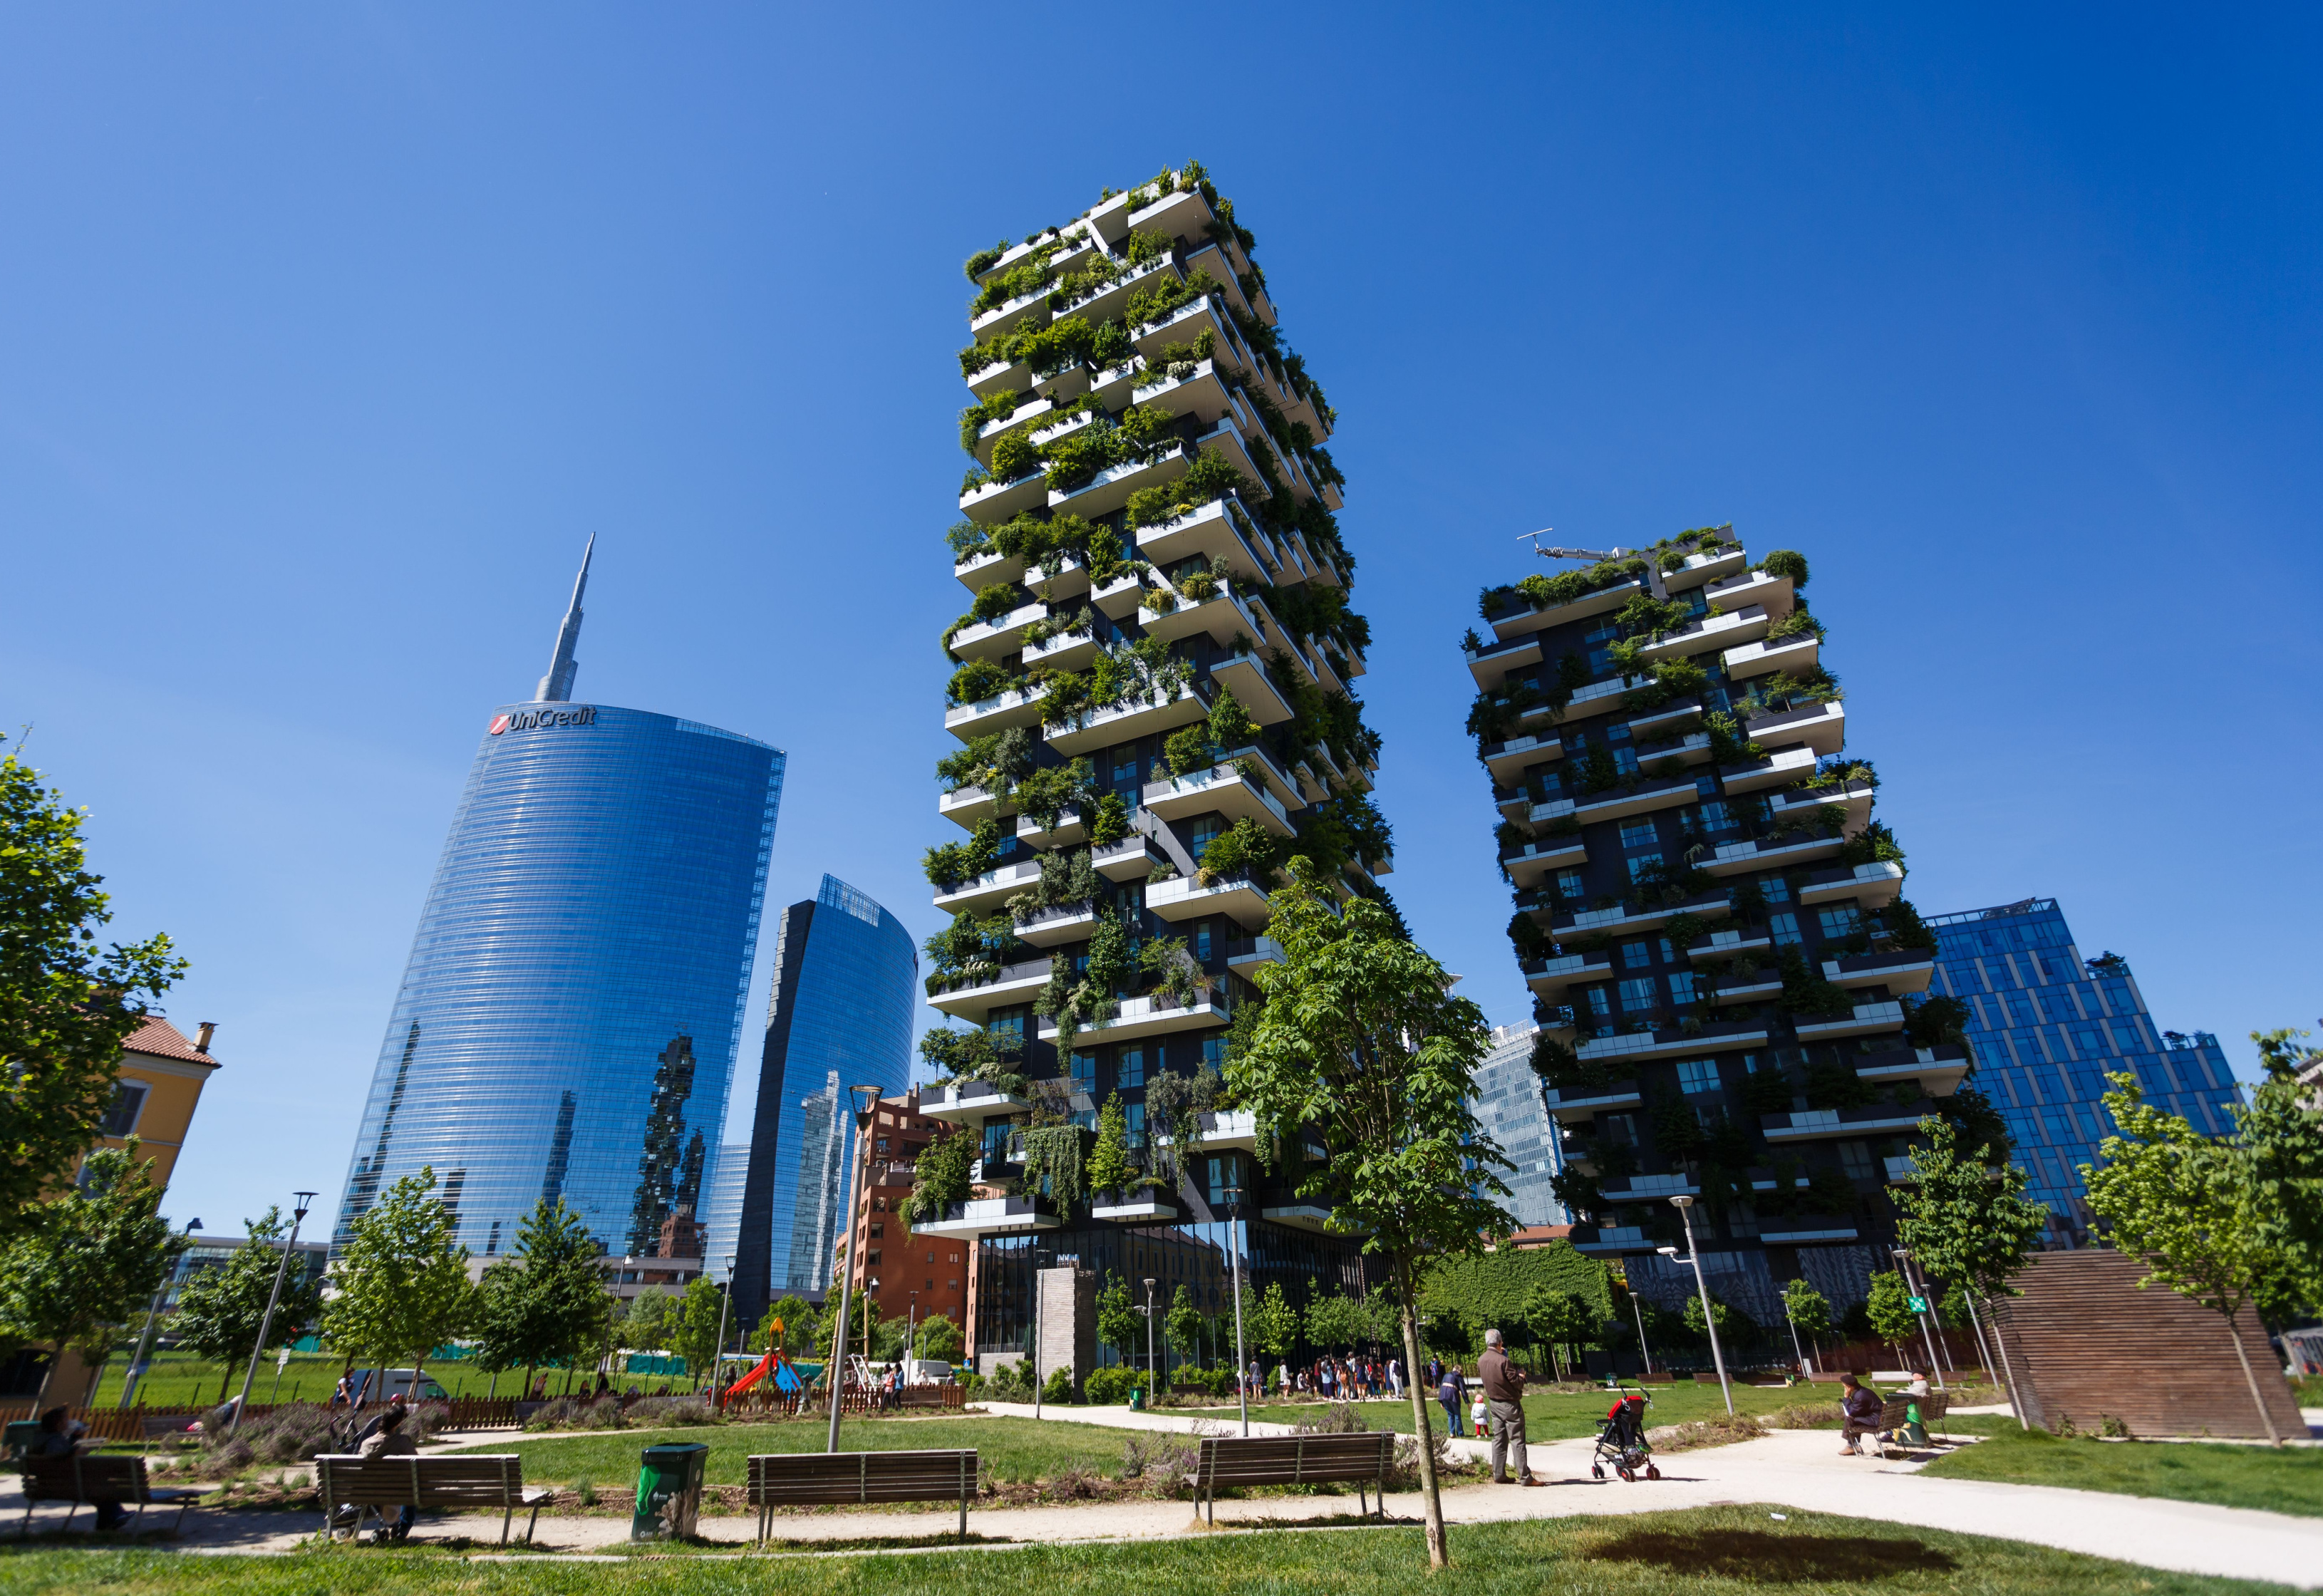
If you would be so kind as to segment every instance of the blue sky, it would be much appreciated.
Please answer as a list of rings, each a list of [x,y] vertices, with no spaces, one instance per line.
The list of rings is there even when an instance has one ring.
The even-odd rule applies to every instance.
[[[1873,757],[1925,913],[2056,894],[2085,948],[2126,953],[2162,1024],[2216,1030],[2247,1074],[2250,1028],[2315,1022],[2318,438],[2318,18],[2311,9],[1949,8],[1920,17],[1801,8],[1263,6],[1219,16],[1097,9],[262,5],[14,7],[0,13],[0,722],[33,724],[32,757],[90,816],[125,936],[167,928],[194,962],[171,1015],[218,1021],[222,1057],[169,1206],[223,1227],[300,1185],[335,1194],[433,858],[489,706],[529,693],[587,533],[601,535],[578,693],[745,730],[790,752],[772,895],[787,903],[831,870],[932,931],[918,852],[952,833],[934,814],[943,625],[964,606],[941,545],[957,482],[963,256],[1192,156],[1238,201],[1295,343],[1337,406],[1358,599],[1376,633],[1367,690],[1407,916],[1497,1022],[1523,1018],[1456,646],[1480,585],[1523,575],[1530,527],[1602,547],[1730,519],[1751,547],[1804,550],[1859,752]]]

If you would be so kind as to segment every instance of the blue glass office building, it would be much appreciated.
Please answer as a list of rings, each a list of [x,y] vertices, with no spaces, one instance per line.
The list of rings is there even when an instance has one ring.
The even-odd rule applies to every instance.
[[[790,905],[777,924],[775,965],[747,1179],[742,1196],[734,1272],[734,1310],[743,1322],[755,1324],[774,1297],[788,1292],[820,1301],[832,1275],[836,1235],[842,1222],[846,1090],[855,1084],[875,1085],[890,1094],[902,1090],[908,1072],[917,1004],[917,949],[901,922],[867,894],[827,874],[815,899]]]
[[[519,1221],[539,1200],[563,1198],[612,1254],[656,1255],[666,1223],[699,1215],[711,1179],[744,1013],[785,757],[749,738],[664,714],[568,702],[580,600],[575,598],[540,698],[491,713],[428,894],[372,1086],[340,1206],[335,1245],[395,1179],[432,1165],[439,1196],[458,1214],[458,1242],[484,1257],[509,1250]]]
[[[2102,1104],[2107,1072],[2133,1072],[2149,1100],[2212,1135],[2229,1133],[2239,1096],[2217,1039],[2207,1032],[2157,1032],[2126,960],[2111,953],[2083,960],[2055,900],[2028,899],[2013,904],[1928,918],[1940,944],[1933,990],[1961,999],[1971,1012],[1968,1035],[1978,1065],[1973,1083],[1992,1098],[2015,1142],[2015,1161],[2029,1173],[2029,1193],[2052,1208],[2051,1244],[2063,1249],[2086,1243],[2089,1220],[2079,1165],[2095,1161],[2098,1143],[2114,1129]]]

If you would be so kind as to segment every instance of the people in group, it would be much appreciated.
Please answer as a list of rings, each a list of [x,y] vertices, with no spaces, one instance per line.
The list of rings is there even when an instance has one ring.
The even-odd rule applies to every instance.
[[[1862,1384],[1854,1373],[1841,1375],[1842,1454],[1860,1455],[1859,1439],[1866,1435],[1877,1436],[1884,1402],[1877,1391]]]
[[[1523,1370],[1507,1358],[1501,1330],[1487,1329],[1485,1351],[1480,1362],[1480,1407],[1485,1409],[1490,1426],[1492,1479],[1498,1483],[1511,1482],[1503,1459],[1513,1451],[1514,1482],[1531,1487],[1545,1483],[1529,1472],[1523,1396],[1526,1377]]]
[[[1466,1399],[1464,1380],[1457,1365],[1437,1363],[1440,1372],[1437,1390],[1437,1399],[1447,1415],[1447,1435],[1456,1439],[1461,1434],[1461,1417]]]
[[[86,1447],[87,1426],[70,1418],[68,1408],[60,1406],[43,1412],[40,1417],[40,1436],[28,1450],[31,1455],[69,1457]],[[104,1532],[118,1528],[127,1517],[120,1500],[94,1500],[97,1531]]]

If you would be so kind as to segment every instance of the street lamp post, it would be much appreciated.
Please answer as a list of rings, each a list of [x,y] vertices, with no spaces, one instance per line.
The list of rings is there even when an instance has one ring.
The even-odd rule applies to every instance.
[[[905,1357],[907,1372],[918,1356],[916,1349],[916,1300],[919,1291],[914,1289],[909,1294]]]
[[[1924,1306],[1916,1313],[1929,1357],[1930,1370],[1940,1391],[1946,1389],[1926,1309]],[[1891,1252],[1896,1260],[1907,1290],[1924,1304],[1927,1302],[1924,1289],[1915,1279],[1909,1252],[1905,1248],[1892,1248]]]
[[[849,1160],[848,1200],[842,1211],[847,1216],[849,1252],[840,1275],[841,1296],[839,1318],[831,1345],[831,1365],[826,1371],[830,1405],[826,1453],[835,1453],[839,1433],[851,1291],[851,1278],[858,1262],[853,1202],[856,1182],[856,1166],[860,1157],[862,1133],[881,1089],[877,1085],[857,1085],[849,1087],[849,1097],[863,1097],[863,1107],[854,1110],[856,1153]]]
[[[1785,1315],[1794,1342],[1795,1358],[1803,1368],[1807,1361],[1799,1339],[1797,1326],[1792,1315],[1788,1296],[1785,1293],[1783,1299]]]
[[[134,1390],[142,1377],[140,1366],[147,1353],[152,1337],[159,1309],[167,1295],[170,1277],[165,1273],[163,1283],[156,1289],[149,1307],[149,1314],[125,1377],[124,1389],[118,1406],[132,1407]],[[202,1220],[196,1218],[188,1222],[181,1234],[188,1236],[201,1225]],[[176,1260],[174,1255],[170,1261],[170,1274],[175,1272]]]
[[[1240,1165],[1238,1157],[1235,1162],[1235,1176],[1224,1192],[1229,1206],[1229,1251],[1235,1307],[1236,1359],[1235,1374],[1243,1436],[1249,1435],[1248,1395],[1239,1266],[1239,1206],[1244,1191],[1239,1180]]]
[[[731,1300],[731,1285],[736,1260],[735,1255],[728,1255],[726,1260],[728,1266],[726,1280],[721,1283],[721,1311],[716,1347],[712,1368],[712,1397],[713,1406],[722,1411],[723,1403],[722,1359],[724,1353],[724,1338]]]
[[[247,1405],[260,1356],[271,1333],[271,1319],[278,1306],[289,1263],[295,1250],[299,1227],[317,1193],[311,1191],[295,1192],[296,1205],[292,1231],[285,1245],[267,1307],[263,1316],[240,1398],[228,1425],[228,1435],[237,1432],[240,1419]]]
[[[1153,1299],[1153,1293],[1157,1281],[1154,1278],[1144,1278],[1143,1282],[1145,1289],[1146,1300],[1143,1311],[1147,1321],[1148,1366],[1148,1407],[1153,1406],[1158,1391],[1158,1371],[1155,1364],[1153,1338],[1155,1308]]]
[[[1033,1381],[1035,1398],[1035,1418],[1042,1417],[1042,1384],[1041,1376],[1040,1357],[1044,1303],[1045,1279],[1036,1254],[1027,1254],[1033,1270],[1034,1304],[1033,1321],[1029,1335],[1030,1344],[1029,1358],[1033,1367]]]
[[[1692,1265],[1703,1309],[1706,1328],[1727,1410],[1731,1417],[1735,1411],[1730,1383],[1715,1327],[1713,1308],[1699,1260],[1699,1250],[1692,1234],[1689,1211],[1694,1200],[1690,1196],[1673,1196],[1669,1201],[1680,1211],[1687,1243],[1688,1257],[1681,1261],[1676,1259],[1676,1249],[1665,1247],[1657,1250],[1663,1254]]]
[[[1645,1366],[1644,1372],[1650,1374],[1653,1371],[1642,1316],[1641,1302],[1637,1293],[1633,1290],[1630,1292],[1632,1299],[1633,1314],[1635,1317],[1639,1339],[1641,1354]]]

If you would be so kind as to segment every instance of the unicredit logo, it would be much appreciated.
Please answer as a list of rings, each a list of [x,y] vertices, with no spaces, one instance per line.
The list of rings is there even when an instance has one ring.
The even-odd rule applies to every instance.
[[[498,736],[509,730],[522,730],[557,727],[593,725],[596,709],[592,706],[582,706],[567,710],[536,710],[494,715],[488,728],[488,735]]]

